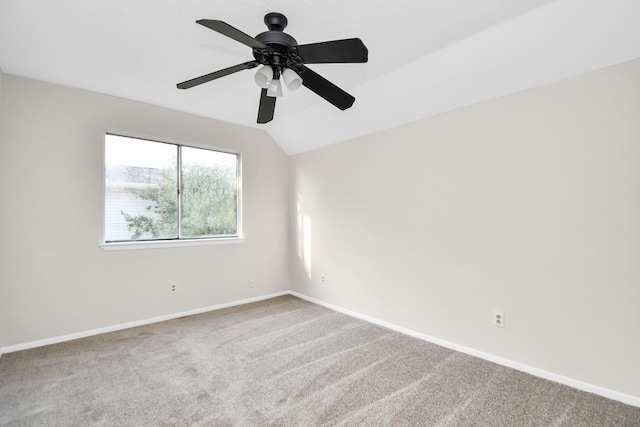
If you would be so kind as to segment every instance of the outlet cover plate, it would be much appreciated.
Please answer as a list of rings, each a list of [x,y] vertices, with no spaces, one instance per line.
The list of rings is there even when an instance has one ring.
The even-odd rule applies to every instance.
[[[504,313],[500,311],[494,309],[493,314],[493,325],[499,327],[504,327],[505,323]]]

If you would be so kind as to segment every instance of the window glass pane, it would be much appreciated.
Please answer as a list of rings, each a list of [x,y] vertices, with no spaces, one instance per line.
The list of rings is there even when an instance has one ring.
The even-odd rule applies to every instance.
[[[113,135],[106,135],[105,146],[105,241],[121,241],[177,238],[177,146],[175,145]]]
[[[233,154],[186,147],[182,147],[182,237],[237,236],[237,155]]]

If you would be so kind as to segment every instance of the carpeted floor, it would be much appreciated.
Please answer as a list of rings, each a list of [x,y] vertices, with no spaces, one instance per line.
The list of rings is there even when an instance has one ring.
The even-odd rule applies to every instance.
[[[0,426],[311,426],[320,425],[405,426],[640,426],[640,409],[545,380],[394,332],[287,295],[256,303],[6,355],[0,360]]]

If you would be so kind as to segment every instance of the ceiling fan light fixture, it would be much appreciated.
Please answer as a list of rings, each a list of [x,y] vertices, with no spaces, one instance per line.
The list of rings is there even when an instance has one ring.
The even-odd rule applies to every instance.
[[[260,67],[256,73],[254,79],[258,86],[264,89],[268,89],[272,83],[273,77],[274,72],[272,67],[268,65],[263,65],[265,66]]]
[[[291,35],[284,33],[288,20],[282,13],[272,12],[265,15],[264,20],[268,30],[259,34],[254,38],[223,21],[212,19],[200,19],[195,22],[252,49],[254,59],[176,84],[178,89],[188,89],[241,71],[260,67],[254,77],[255,82],[261,89],[257,123],[263,124],[273,120],[276,98],[282,96],[282,80],[289,90],[295,90],[302,85],[340,110],[345,110],[351,107],[355,101],[354,97],[307,67],[308,64],[352,63],[368,63],[368,50],[360,38],[341,39],[300,45]]]
[[[267,96],[272,97],[281,97],[282,95],[282,89],[281,84],[279,79],[273,79],[267,89]]]
[[[282,74],[285,84],[289,90],[293,91],[299,88],[302,84],[302,80],[300,76],[296,72],[289,68],[285,68]]]

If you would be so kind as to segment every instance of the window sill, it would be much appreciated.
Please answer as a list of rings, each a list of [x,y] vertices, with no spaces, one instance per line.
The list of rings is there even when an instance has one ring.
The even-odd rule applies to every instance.
[[[201,246],[220,245],[229,244],[236,244],[241,243],[246,239],[243,237],[226,237],[224,238],[196,239],[172,240],[144,241],[121,242],[105,243],[99,245],[104,251],[125,250],[149,249],[164,248],[186,247]]]

